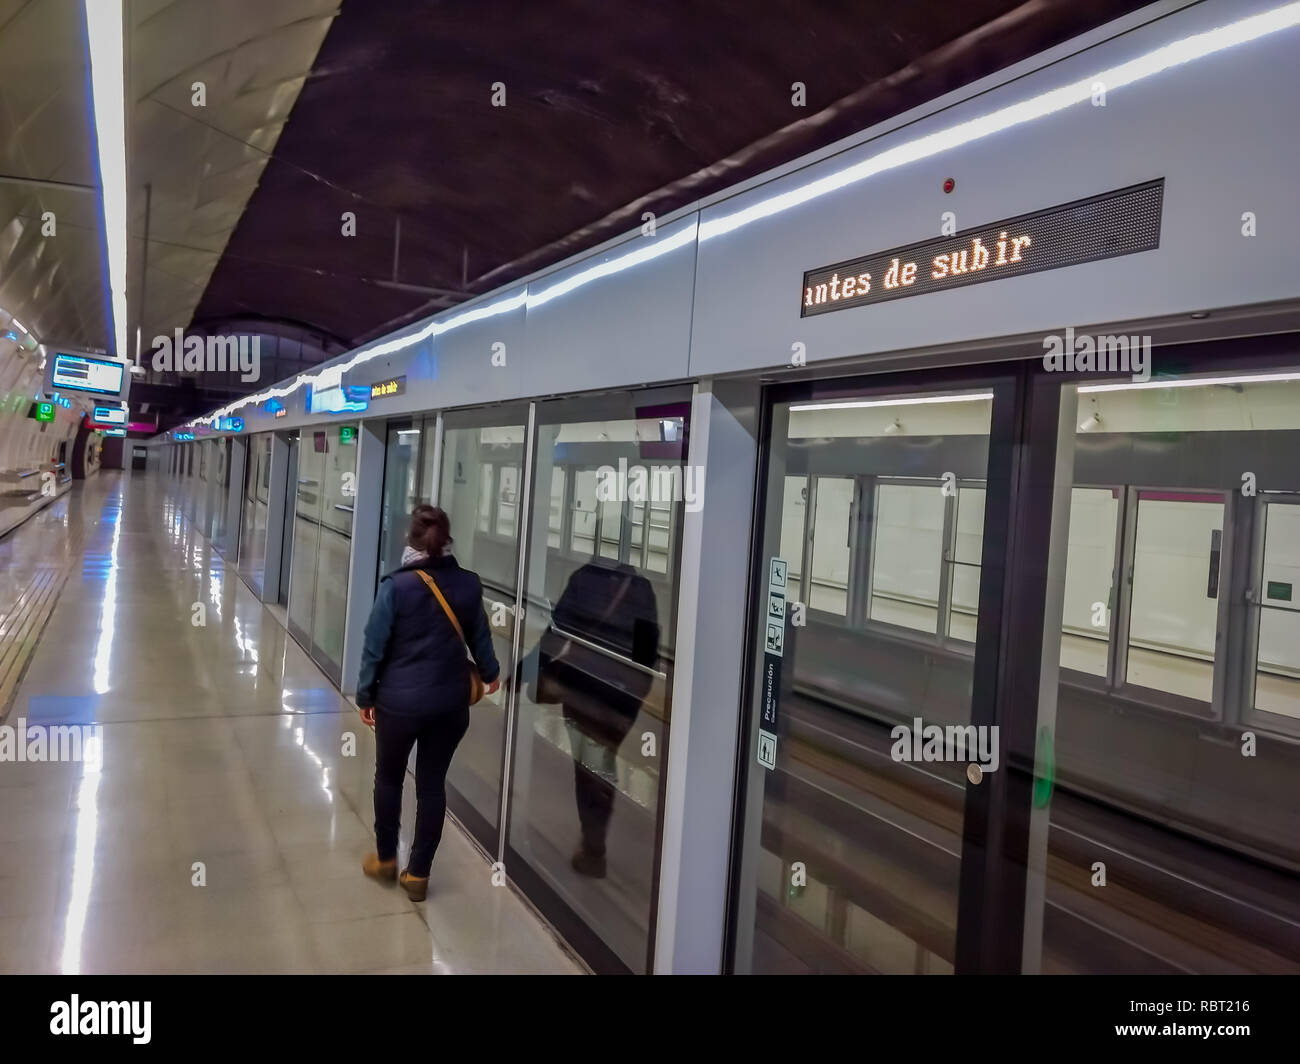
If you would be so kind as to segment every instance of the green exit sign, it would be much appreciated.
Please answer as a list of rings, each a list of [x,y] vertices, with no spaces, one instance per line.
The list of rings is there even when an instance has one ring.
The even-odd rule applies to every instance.
[[[350,426],[340,426],[340,442],[343,444],[352,444],[355,439],[356,428]]]
[[[53,402],[40,402],[36,404],[35,420],[46,422],[54,421],[55,417],[55,411]]]

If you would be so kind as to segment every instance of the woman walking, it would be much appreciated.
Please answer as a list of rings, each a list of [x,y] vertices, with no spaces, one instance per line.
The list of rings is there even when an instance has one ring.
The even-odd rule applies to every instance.
[[[363,720],[374,727],[376,736],[375,823],[377,851],[364,859],[363,871],[374,878],[398,881],[414,901],[426,898],[431,864],[441,837],[446,808],[445,780],[454,751],[468,729],[470,705],[484,694],[497,690],[499,671],[477,574],[461,568],[448,550],[452,542],[447,513],[428,504],[415,508],[401,566],[382,578],[365,631],[357,699]],[[417,811],[413,842],[406,868],[398,876],[397,858],[402,792],[411,746],[415,745]]]

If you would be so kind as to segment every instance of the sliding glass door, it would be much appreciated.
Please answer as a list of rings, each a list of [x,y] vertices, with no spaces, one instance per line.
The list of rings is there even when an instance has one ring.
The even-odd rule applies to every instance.
[[[297,446],[297,481],[294,497],[288,614],[290,632],[337,683],[341,677],[344,626],[351,548],[356,469],[356,425],[350,424],[302,429]]]

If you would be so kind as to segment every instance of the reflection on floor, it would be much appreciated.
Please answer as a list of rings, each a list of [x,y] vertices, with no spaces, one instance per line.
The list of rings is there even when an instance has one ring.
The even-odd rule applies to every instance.
[[[428,903],[413,905],[399,890],[364,879],[357,863],[371,845],[373,740],[354,710],[190,524],[166,491],[175,482],[110,471],[86,483],[0,544],[0,590],[22,579],[22,566],[67,564],[72,571],[6,721],[101,726],[103,764],[0,761],[0,972],[575,972],[580,969],[509,887],[491,887],[489,864],[451,823],[435,862]],[[403,848],[414,820],[408,786]],[[348,735],[355,735],[355,755],[344,753]]]

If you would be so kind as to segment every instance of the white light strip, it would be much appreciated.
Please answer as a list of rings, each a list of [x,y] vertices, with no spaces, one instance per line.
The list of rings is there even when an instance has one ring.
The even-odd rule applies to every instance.
[[[123,22],[121,0],[86,0],[84,5],[90,56],[92,92],[99,160],[111,310],[115,358],[125,359],[127,326],[126,291],[127,234]]]
[[[577,273],[567,279],[535,292],[530,288],[527,292],[527,308],[533,309],[591,282],[642,264],[678,248],[690,245],[697,239],[697,222],[693,220],[676,234],[647,244],[633,252],[621,255]]]
[[[845,168],[728,214],[700,223],[700,242],[729,233],[754,221],[770,217],[883,172],[939,155],[1011,128],[1060,112],[1070,106],[1091,100],[1096,82],[1104,84],[1108,93],[1164,71],[1293,26],[1300,24],[1300,1],[1172,42],[1116,67],[1109,68],[1062,87],[904,143]]]
[[[1174,388],[1200,387],[1216,385],[1249,384],[1275,382],[1300,381],[1300,372],[1287,373],[1170,379],[1157,379],[1141,382],[1130,382],[1084,386],[1078,386],[1078,393],[1091,393]]]
[[[851,409],[877,407],[888,407],[906,405],[923,405],[991,400],[994,394],[990,392],[968,394],[926,397],[834,402],[790,405],[790,411],[808,411],[834,409]]]

